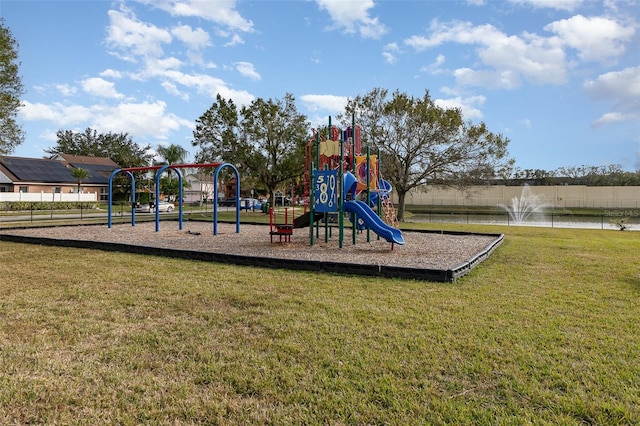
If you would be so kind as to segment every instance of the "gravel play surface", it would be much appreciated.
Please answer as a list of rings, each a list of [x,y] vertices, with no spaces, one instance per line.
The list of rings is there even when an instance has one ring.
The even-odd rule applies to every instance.
[[[218,223],[218,235],[213,236],[213,224],[209,222],[184,222],[180,231],[178,222],[164,221],[160,223],[160,230],[156,232],[154,222],[137,223],[133,228],[130,224],[118,224],[109,229],[106,225],[73,226],[19,229],[3,229],[0,233],[55,239],[108,242],[151,247],[262,257],[348,263],[366,265],[377,265],[446,270],[453,268],[473,258],[495,243],[498,236],[469,234],[457,235],[429,232],[403,232],[406,243],[402,245],[392,245],[372,232],[368,243],[366,232],[358,233],[356,245],[352,244],[352,229],[345,229],[342,250],[339,246],[337,229],[333,229],[331,237],[326,243],[323,227],[314,245],[310,245],[309,228],[295,229],[290,243],[280,242],[278,236],[274,236],[274,243],[270,242],[269,225],[241,225],[237,234],[235,224]]]

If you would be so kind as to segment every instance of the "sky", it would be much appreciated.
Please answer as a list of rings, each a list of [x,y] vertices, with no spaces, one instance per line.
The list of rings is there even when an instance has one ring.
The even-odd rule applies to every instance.
[[[138,144],[156,147],[178,144],[188,150],[192,162],[198,149],[191,145],[196,120],[212,106],[217,94],[244,106],[256,99],[283,99],[288,92],[294,95],[299,112],[306,115],[313,128],[328,124],[328,117],[342,113],[347,100],[380,87],[422,98],[426,90],[439,106],[461,109],[466,120],[486,123],[489,130],[509,138],[509,154],[521,169],[555,170],[560,167],[620,165],[626,171],[640,170],[640,0],[425,0],[419,1],[401,0],[236,0],[0,0],[0,15],[18,43],[21,77],[26,91],[18,117],[27,137],[12,155],[39,158],[47,155],[43,150],[55,146],[57,130],[83,131],[89,127],[101,133],[126,133]]]

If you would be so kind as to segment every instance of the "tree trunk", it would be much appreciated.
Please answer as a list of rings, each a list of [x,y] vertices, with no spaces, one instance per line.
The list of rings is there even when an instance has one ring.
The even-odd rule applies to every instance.
[[[399,222],[403,222],[404,220],[405,201],[406,195],[406,191],[402,192],[398,191],[398,207],[397,218]]]

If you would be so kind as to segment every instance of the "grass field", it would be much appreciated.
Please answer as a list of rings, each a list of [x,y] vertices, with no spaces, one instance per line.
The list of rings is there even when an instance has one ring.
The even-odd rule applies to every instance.
[[[487,260],[456,284],[362,278],[232,266],[76,249],[56,248],[0,242],[0,424],[416,424],[572,424],[640,425],[640,238],[636,232],[538,228],[446,225],[446,229],[506,233],[505,243]]]

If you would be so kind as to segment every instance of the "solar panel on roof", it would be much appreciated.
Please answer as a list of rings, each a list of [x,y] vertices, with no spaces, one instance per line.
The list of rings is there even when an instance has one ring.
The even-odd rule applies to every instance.
[[[22,158],[9,158],[5,157],[3,160],[3,165],[20,180],[25,181],[31,181],[49,183],[60,183],[75,182],[70,170],[62,163],[58,161]]]
[[[108,182],[108,178],[112,171],[115,170],[115,167],[109,165],[95,164],[75,164],[71,163],[72,166],[81,168],[86,169],[89,173],[89,177],[83,180],[84,183],[107,184]]]

